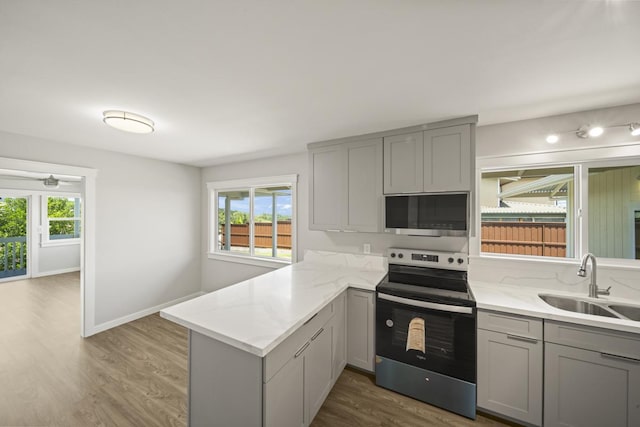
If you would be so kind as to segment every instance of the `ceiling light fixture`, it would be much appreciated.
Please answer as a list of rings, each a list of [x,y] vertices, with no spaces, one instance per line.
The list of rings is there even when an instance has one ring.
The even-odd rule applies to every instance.
[[[559,141],[560,137],[559,135],[566,134],[575,134],[575,136],[581,139],[596,138],[602,135],[608,129],[623,127],[627,128],[631,136],[640,136],[640,122],[632,122],[630,123],[607,126],[593,125],[584,125],[574,131],[568,131],[558,132],[547,135],[546,140],[549,144],[554,144]]]
[[[594,126],[589,129],[588,133],[590,137],[598,137],[602,135],[604,131],[603,127],[599,126]]]
[[[546,137],[546,142],[550,144],[554,144],[558,142],[559,140],[559,136],[555,134],[551,134]]]
[[[103,122],[114,128],[127,132],[144,134],[145,133],[150,133],[154,131],[154,122],[146,117],[133,113],[116,110],[108,110],[103,112]]]
[[[54,189],[59,187],[59,180],[57,179],[52,175],[50,175],[50,176],[44,179],[42,179],[44,186],[48,188],[54,188]]]

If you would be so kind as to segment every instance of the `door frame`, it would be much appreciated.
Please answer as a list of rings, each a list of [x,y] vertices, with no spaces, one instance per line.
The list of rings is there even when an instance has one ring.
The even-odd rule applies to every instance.
[[[26,253],[27,265],[25,275],[8,277],[0,279],[0,284],[17,280],[27,279],[32,277],[32,267],[34,254],[33,249],[32,233],[34,229],[33,224],[32,206],[33,200],[32,194],[27,190],[0,189],[0,195],[6,196],[13,199],[19,198],[23,198],[27,200],[26,213],[26,232],[27,254]]]
[[[41,173],[80,176],[82,184],[81,193],[83,204],[82,215],[83,231],[81,240],[80,259],[80,286],[81,290],[80,329],[80,337],[87,337],[95,334],[95,240],[96,218],[96,178],[98,170],[90,168],[9,158],[0,157],[0,169]]]

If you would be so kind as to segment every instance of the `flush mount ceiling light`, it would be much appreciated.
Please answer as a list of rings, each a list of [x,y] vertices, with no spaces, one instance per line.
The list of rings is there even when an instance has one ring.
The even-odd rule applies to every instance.
[[[103,120],[107,125],[120,130],[133,133],[150,133],[154,131],[154,122],[146,117],[133,113],[116,110],[103,111]]]
[[[565,134],[575,134],[575,136],[581,139],[595,138],[601,136],[605,130],[618,127],[627,127],[631,136],[640,136],[640,123],[635,122],[624,124],[607,126],[593,125],[585,125],[574,131],[568,131],[552,133],[546,136],[546,142],[550,144],[556,144],[560,139],[560,135]]]

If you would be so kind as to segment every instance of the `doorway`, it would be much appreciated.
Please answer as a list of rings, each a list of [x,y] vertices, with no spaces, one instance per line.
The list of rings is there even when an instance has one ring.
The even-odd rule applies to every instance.
[[[29,251],[30,247],[29,240],[29,197],[25,197],[13,196],[5,192],[0,192],[0,281],[14,280],[20,278],[28,277],[28,264],[30,261]]]
[[[52,184],[50,177],[62,175],[78,177],[80,189],[79,193],[82,201],[81,215],[82,229],[80,241],[80,334],[83,338],[96,334],[95,323],[95,236],[96,204],[95,194],[97,170],[90,168],[0,157],[0,172],[6,175],[42,174],[45,178],[41,180],[44,185]],[[71,218],[74,222],[77,218]]]

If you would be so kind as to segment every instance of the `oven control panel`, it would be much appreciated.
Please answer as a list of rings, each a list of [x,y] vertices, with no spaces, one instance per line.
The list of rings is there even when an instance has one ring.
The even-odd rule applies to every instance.
[[[431,251],[416,249],[394,248],[388,248],[387,253],[388,264],[394,264],[430,267],[437,268],[466,271],[468,264],[468,254],[464,253]]]

